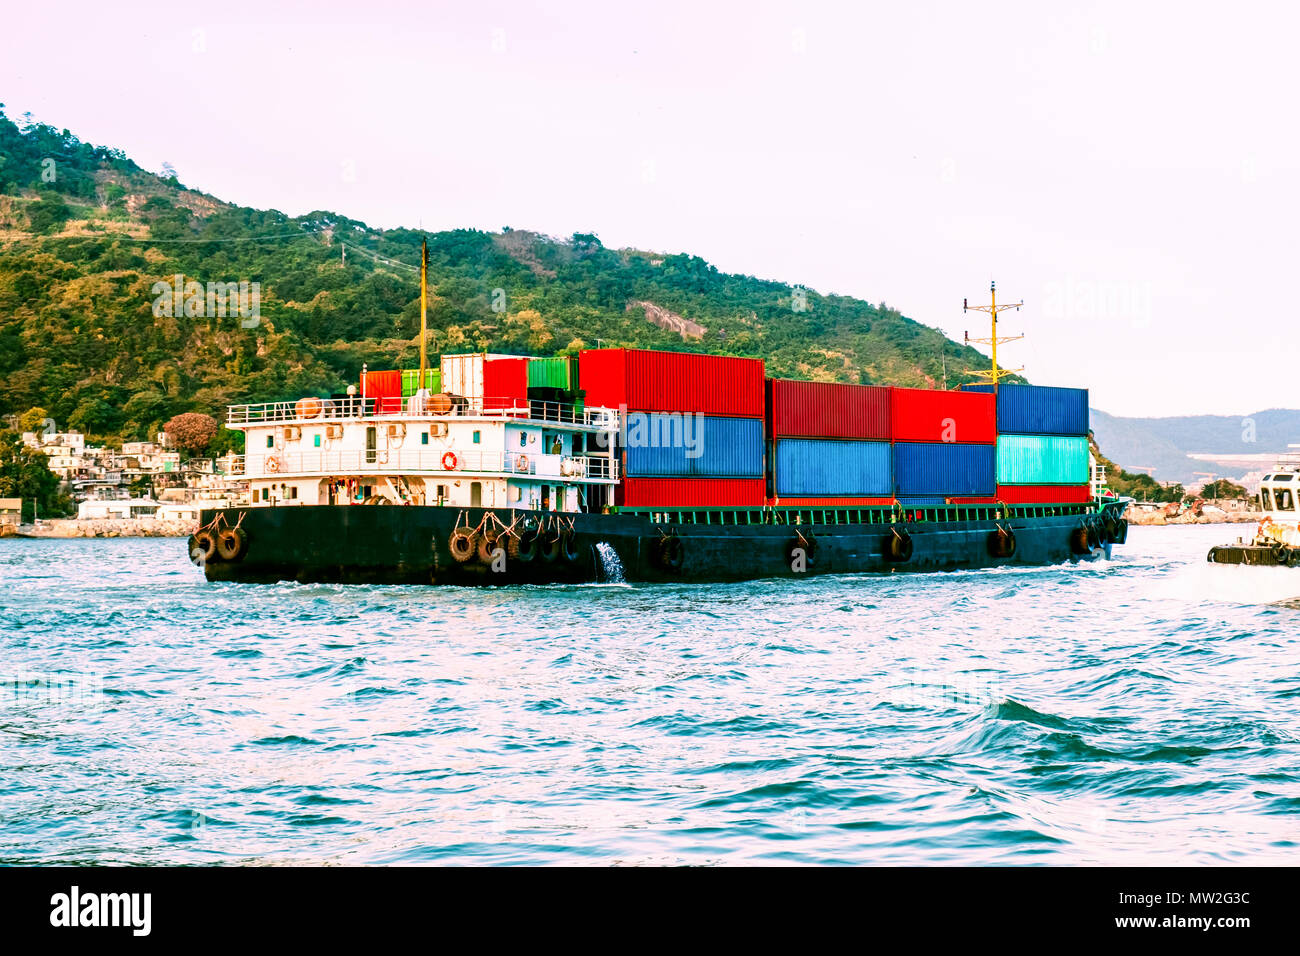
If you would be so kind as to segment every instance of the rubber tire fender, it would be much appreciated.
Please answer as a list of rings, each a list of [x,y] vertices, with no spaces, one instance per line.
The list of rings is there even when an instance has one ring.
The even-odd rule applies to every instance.
[[[247,538],[243,531],[237,528],[226,528],[216,534],[216,546],[218,555],[225,561],[236,561],[242,558],[246,550]]]
[[[477,553],[479,533],[463,527],[453,531],[448,542],[449,551],[454,559],[459,563],[466,563]]]
[[[209,530],[200,530],[191,539],[190,555],[192,561],[196,550],[200,553],[202,563],[211,562],[217,555],[218,551],[217,538],[216,534]],[[201,561],[195,561],[197,565]]]
[[[911,534],[905,529],[891,529],[891,533],[884,538],[883,551],[885,559],[891,563],[905,563],[911,560],[914,552],[914,545]]]
[[[508,556],[513,560],[525,563],[531,562],[537,557],[539,549],[538,534],[537,530],[524,530],[523,532],[511,535],[507,548]]]
[[[656,555],[659,565],[668,570],[675,571],[680,570],[684,563],[685,553],[685,546],[680,537],[673,535],[661,539],[656,546]]]
[[[803,549],[805,564],[811,568],[816,562],[819,546],[818,540],[814,534],[810,532],[801,536],[797,536],[788,543],[786,550],[788,561],[794,562],[796,549]]]
[[[560,559],[564,544],[562,532],[557,529],[550,531],[539,532],[539,550],[544,560],[549,563],[553,563]]]
[[[994,558],[1007,559],[1014,557],[1017,549],[1017,542],[1013,529],[999,527],[989,532],[986,543],[989,555]]]
[[[494,554],[500,534],[495,530],[488,530],[477,535],[478,541],[475,552],[479,562],[484,565],[491,565],[494,559]]]
[[[580,558],[580,554],[576,539],[576,535],[571,531],[565,531],[560,534],[561,542],[560,556],[566,564],[577,564]]]

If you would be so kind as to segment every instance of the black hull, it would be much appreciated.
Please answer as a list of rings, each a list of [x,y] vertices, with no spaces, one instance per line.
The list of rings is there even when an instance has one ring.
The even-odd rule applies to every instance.
[[[246,508],[204,512],[200,523],[220,528],[238,525],[247,543],[235,560],[210,559],[201,563],[211,581],[389,583],[481,586],[596,582],[609,579],[596,545],[605,544],[617,554],[624,578],[631,582],[729,581],[822,574],[913,572],[1054,564],[1089,559],[1109,550],[1109,544],[1081,556],[1072,550],[1072,534],[1092,517],[1064,514],[988,520],[852,524],[712,524],[655,522],[648,514],[555,514],[502,509],[489,512],[506,524],[524,519],[572,522],[572,554],[549,560],[539,554],[530,561],[496,558],[493,567],[477,560],[457,561],[450,549],[450,538],[458,523],[478,526],[489,510],[415,506],[350,505]],[[1015,549],[1010,557],[995,557],[991,539],[999,525],[1014,531]],[[895,529],[905,529],[911,540],[910,558],[892,561],[886,554]],[[805,566],[790,551],[811,531],[816,541],[813,560]],[[678,568],[664,566],[663,537],[676,535]]]
[[[1284,546],[1254,545],[1234,544],[1214,547],[1207,553],[1207,561],[1218,564],[1275,567],[1300,567],[1300,551]]]

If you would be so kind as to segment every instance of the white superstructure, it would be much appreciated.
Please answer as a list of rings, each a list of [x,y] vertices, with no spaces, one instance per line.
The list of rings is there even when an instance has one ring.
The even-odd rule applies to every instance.
[[[1294,451],[1282,456],[1273,470],[1265,474],[1260,483],[1260,501],[1265,517],[1260,527],[1261,536],[1270,540],[1284,543],[1294,548],[1300,547],[1300,445],[1289,445]]]
[[[619,477],[613,442],[620,426],[618,410],[524,400],[508,403],[424,391],[404,400],[351,397],[340,399],[304,398],[296,402],[235,405],[228,408],[227,426],[245,433],[245,455],[232,461],[238,476],[248,480],[252,506],[377,503],[537,509],[572,512],[597,511],[613,503],[613,488]]]

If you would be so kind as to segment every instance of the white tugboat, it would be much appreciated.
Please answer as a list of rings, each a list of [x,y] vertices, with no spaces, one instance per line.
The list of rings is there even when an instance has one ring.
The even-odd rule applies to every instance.
[[[1210,563],[1295,567],[1300,566],[1300,445],[1289,445],[1294,450],[1282,456],[1273,470],[1261,479],[1260,499],[1264,517],[1251,540],[1239,539],[1236,543],[1212,547],[1206,558]]]

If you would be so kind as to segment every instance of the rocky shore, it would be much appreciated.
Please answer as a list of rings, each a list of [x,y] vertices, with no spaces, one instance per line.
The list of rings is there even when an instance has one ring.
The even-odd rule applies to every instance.
[[[1130,507],[1124,516],[1130,525],[1156,526],[1169,525],[1214,524],[1224,523],[1247,524],[1257,523],[1263,520],[1264,515],[1260,512],[1207,510],[1198,515],[1190,510],[1170,516],[1159,510],[1137,509]]]
[[[104,538],[127,537],[185,537],[197,531],[197,521],[166,521],[150,518],[138,519],[57,519],[43,520],[37,525],[21,525],[18,531],[19,536],[41,538]]]

